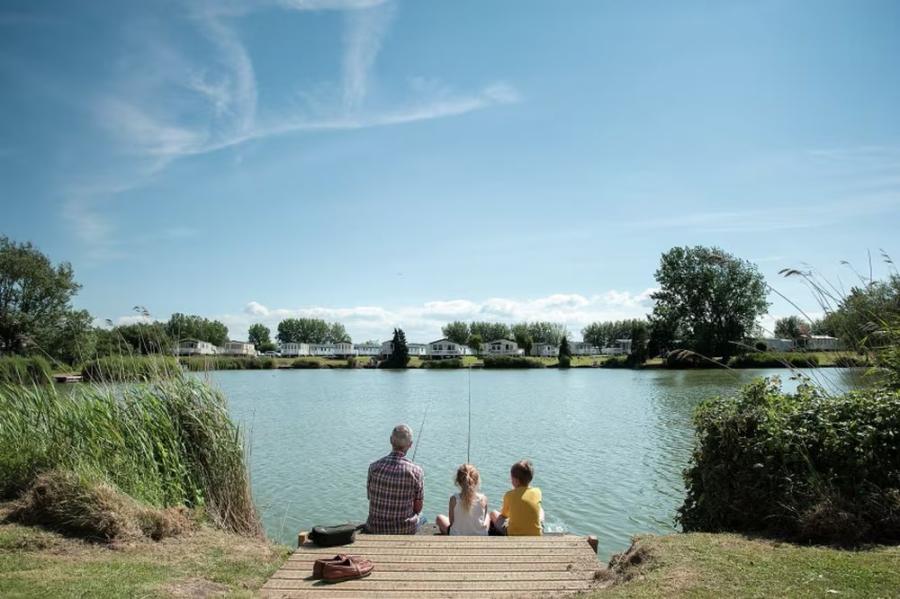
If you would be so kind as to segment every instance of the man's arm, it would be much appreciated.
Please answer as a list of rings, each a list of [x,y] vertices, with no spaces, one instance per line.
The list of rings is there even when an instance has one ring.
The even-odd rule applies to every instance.
[[[367,479],[367,499],[371,502],[372,496],[372,471],[370,466],[368,470]]]
[[[413,504],[413,509],[416,514],[421,514],[423,509],[424,499],[424,471],[416,480],[417,485],[416,494]]]

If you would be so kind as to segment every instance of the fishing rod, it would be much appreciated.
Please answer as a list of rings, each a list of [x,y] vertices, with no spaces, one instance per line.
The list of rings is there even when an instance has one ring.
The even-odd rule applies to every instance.
[[[420,445],[428,412],[431,404],[431,398],[426,405],[421,424],[419,428],[418,437],[418,441],[415,445],[413,454],[412,461],[415,461],[417,450]]]
[[[468,379],[468,421],[467,444],[467,453],[466,464],[470,463],[471,435],[471,368],[470,366],[467,373]]]

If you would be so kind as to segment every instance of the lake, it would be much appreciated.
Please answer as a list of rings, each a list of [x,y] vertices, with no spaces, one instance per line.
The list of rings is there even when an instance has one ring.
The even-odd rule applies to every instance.
[[[471,461],[479,468],[490,509],[499,509],[503,493],[509,489],[509,465],[524,457],[535,464],[535,486],[542,488],[548,530],[598,535],[601,559],[626,548],[633,534],[674,532],[674,517],[684,495],[681,474],[689,459],[693,442],[692,413],[699,401],[717,394],[728,394],[758,376],[782,375],[785,388],[796,387],[786,370],[694,371],[588,369],[399,371],[359,370],[218,371],[209,376],[228,398],[233,416],[245,427],[250,441],[250,465],[253,489],[269,537],[288,544],[295,544],[296,532],[316,525],[365,520],[367,464],[389,452],[389,434],[395,423],[406,422],[414,429],[416,460],[426,472],[425,514],[429,522],[447,509],[456,467],[467,460],[468,390],[471,381]],[[858,370],[820,369],[808,373],[834,387],[845,388],[858,380]]]

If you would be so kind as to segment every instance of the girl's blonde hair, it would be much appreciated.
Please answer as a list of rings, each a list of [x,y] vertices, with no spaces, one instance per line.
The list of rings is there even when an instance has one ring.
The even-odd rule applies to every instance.
[[[480,478],[479,472],[475,466],[471,464],[463,464],[458,469],[456,475],[456,483],[461,490],[461,497],[463,504],[467,510],[470,509],[473,503],[479,486]]]

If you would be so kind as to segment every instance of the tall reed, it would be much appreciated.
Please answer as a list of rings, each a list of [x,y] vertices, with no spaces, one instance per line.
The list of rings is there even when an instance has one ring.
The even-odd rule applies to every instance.
[[[251,498],[242,431],[229,417],[223,395],[201,381],[177,375],[149,383],[112,386],[87,385],[60,390],[52,386],[0,385],[0,494],[8,498],[18,495],[42,472],[53,470],[70,471],[109,482],[136,499],[158,507],[185,506],[203,508],[213,522],[221,528],[243,534],[260,534],[261,526]]]

